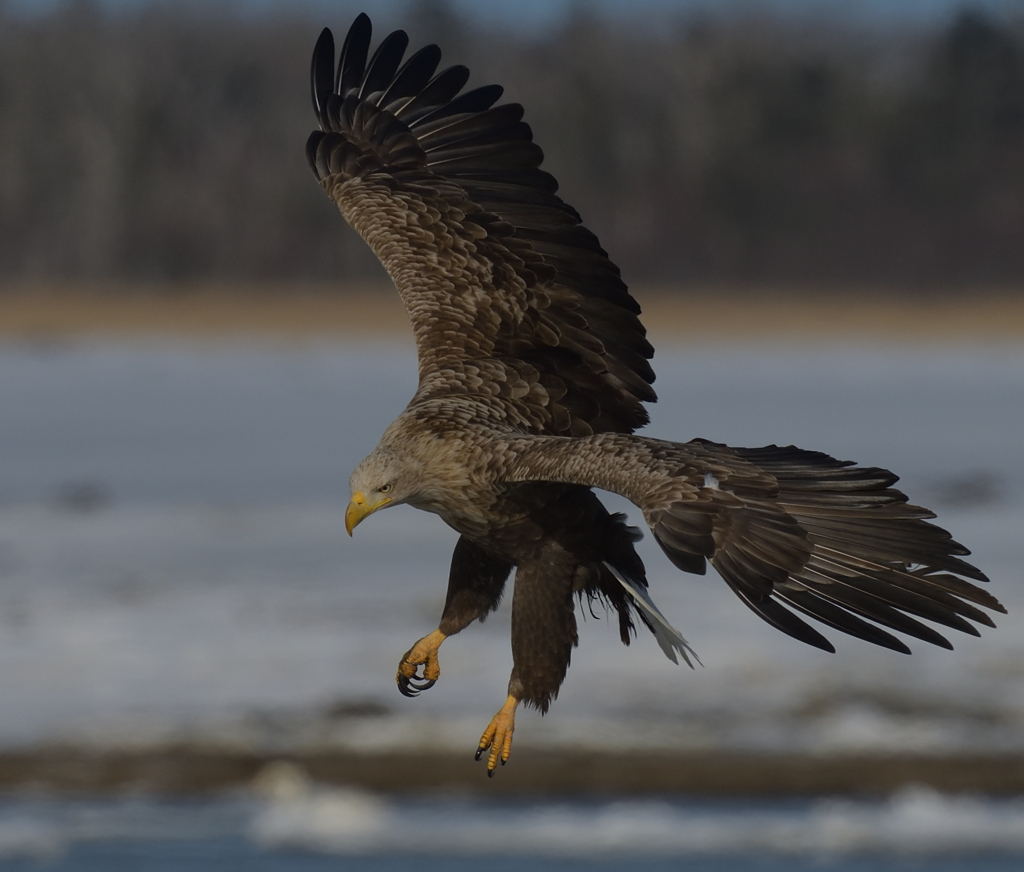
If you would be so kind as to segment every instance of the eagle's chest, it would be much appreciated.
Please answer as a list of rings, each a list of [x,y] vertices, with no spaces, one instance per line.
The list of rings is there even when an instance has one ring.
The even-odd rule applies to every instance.
[[[481,544],[502,538],[522,525],[528,514],[523,508],[505,496],[500,488],[481,488],[462,492],[457,502],[439,506],[434,510],[448,525],[463,535]]]
[[[530,556],[556,533],[550,515],[561,503],[566,490],[576,490],[571,486],[555,485],[548,483],[533,483],[482,490],[472,495],[467,494],[467,499],[456,511],[439,513],[448,525],[492,553],[516,563]]]

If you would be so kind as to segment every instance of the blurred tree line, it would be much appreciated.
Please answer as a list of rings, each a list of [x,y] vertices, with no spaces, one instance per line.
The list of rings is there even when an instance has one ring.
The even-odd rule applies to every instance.
[[[925,288],[980,282],[1024,281],[1024,26],[970,10],[934,29],[891,33],[757,17],[679,19],[655,31],[589,16],[583,6],[556,32],[532,35],[468,31],[440,0],[420,0],[402,21],[414,45],[438,40],[448,63],[466,63],[473,71],[471,86],[496,81],[506,86],[506,99],[520,101],[562,189],[631,280],[694,281],[892,282]],[[320,27],[328,22],[340,40],[355,10],[346,7],[329,22],[294,12],[252,15],[165,4],[116,14],[86,2],[69,2],[44,15],[21,16],[0,1],[0,280],[336,279],[377,275],[375,262],[315,185],[302,151],[313,117],[308,98],[308,57]],[[392,22],[376,22],[378,39]]]

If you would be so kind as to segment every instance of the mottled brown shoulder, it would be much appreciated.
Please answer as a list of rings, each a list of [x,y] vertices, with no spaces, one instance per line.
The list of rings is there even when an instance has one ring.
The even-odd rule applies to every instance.
[[[640,309],[595,236],[582,225],[577,212],[556,195],[557,182],[541,168],[542,154],[518,104],[495,105],[503,90],[496,84],[462,92],[470,73],[461,65],[436,72],[442,55],[435,45],[426,46],[402,62],[409,39],[402,30],[387,35],[370,58],[371,24],[362,14],[349,30],[336,67],[333,36],[325,28],[314,50],[311,74],[314,106],[320,128],[310,136],[306,152],[315,175],[352,226],[364,237],[393,279],[409,312],[419,353],[420,398],[449,394],[473,395],[527,432],[582,435],[603,431],[630,432],[649,420],[642,403],[654,400],[651,346],[638,316]]]

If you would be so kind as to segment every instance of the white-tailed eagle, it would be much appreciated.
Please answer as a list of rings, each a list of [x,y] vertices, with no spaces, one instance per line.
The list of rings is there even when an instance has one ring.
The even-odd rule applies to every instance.
[[[993,627],[986,610],[1005,611],[996,599],[975,584],[987,578],[961,557],[969,553],[898,490],[894,474],[792,447],[736,448],[701,440],[680,444],[632,435],[649,420],[643,404],[654,401],[651,345],[618,269],[572,207],[561,200],[518,104],[497,104],[503,89],[493,85],[464,91],[470,72],[461,65],[438,71],[441,50],[430,44],[403,61],[409,38],[393,31],[370,57],[371,25],[361,14],[349,30],[336,65],[333,36],[325,28],[313,52],[312,93],[319,129],[308,138],[307,157],[323,189],[383,263],[408,309],[418,350],[419,382],[415,396],[352,475],[347,530],[380,509],[406,503],[437,514],[461,535],[453,555],[447,597],[438,628],[415,644],[400,662],[397,678],[402,693],[413,696],[438,680],[440,643],[497,607],[509,574],[515,569],[511,632],[514,665],[505,702],[478,742],[490,773],[510,755],[515,710],[523,702],[546,711],[564,678],[576,640],[575,600],[600,600],[617,615],[622,639],[627,645],[637,620],[653,632],[668,657],[689,660],[693,653],[648,597],[644,566],[633,547],[641,535],[600,503],[595,488],[623,495],[639,508],[659,545],[680,570],[703,574],[709,561],[739,598],[768,623],[799,640],[832,652],[832,645],[799,615],[905,654],[910,650],[889,629],[946,648],[950,642],[922,620],[977,635],[973,622]]]

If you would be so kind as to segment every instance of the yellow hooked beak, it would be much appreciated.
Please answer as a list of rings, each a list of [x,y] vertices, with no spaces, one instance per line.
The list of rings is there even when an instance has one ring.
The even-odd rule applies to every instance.
[[[355,527],[365,518],[380,508],[391,502],[391,498],[385,498],[374,504],[368,504],[364,495],[360,490],[353,493],[345,514],[345,524],[347,533],[351,536]]]

